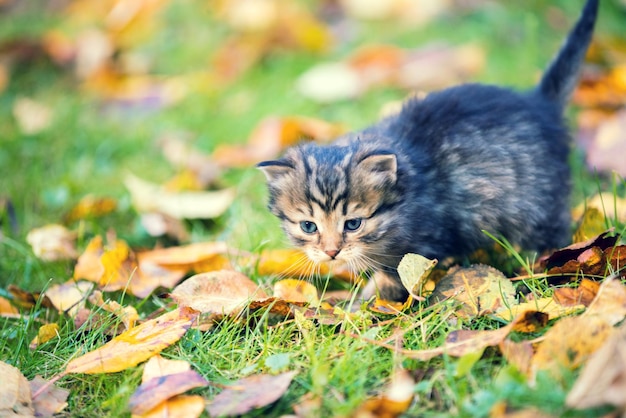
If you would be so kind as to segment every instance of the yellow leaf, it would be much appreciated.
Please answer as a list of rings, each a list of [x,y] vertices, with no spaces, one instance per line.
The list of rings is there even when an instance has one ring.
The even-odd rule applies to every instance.
[[[398,267],[398,273],[403,284],[411,296],[419,300],[423,295],[422,291],[431,271],[437,264],[438,260],[434,259],[432,260],[417,254],[406,254],[402,259]]]
[[[293,279],[285,279],[274,283],[274,297],[282,299],[289,302],[305,302],[315,306],[319,305],[319,300],[317,290],[312,284],[306,281]]]
[[[5,317],[19,317],[19,313],[18,309],[11,304],[10,301],[5,298],[0,296],[0,316]]]
[[[124,307],[117,302],[111,300],[107,302],[103,301],[102,292],[96,290],[89,299],[91,303],[101,308],[106,311],[113,313],[121,319],[124,325],[127,330],[133,328],[139,319],[139,316],[135,308],[131,306]]]
[[[65,373],[85,373],[89,374],[117,372],[134,366],[148,359],[179,340],[191,325],[197,316],[197,312],[188,308],[179,308],[133,328],[121,334],[103,346],[82,356],[72,360],[66,366]]]
[[[548,314],[549,319],[553,319],[573,314],[582,311],[586,306],[579,304],[564,306],[560,304],[552,297],[546,297],[509,306],[497,311],[493,315],[508,321],[527,311],[538,311]]]
[[[46,324],[40,327],[38,331],[38,335],[32,340],[29,346],[30,349],[33,350],[39,346],[39,345],[49,341],[59,336],[59,326],[55,322],[50,324]]]
[[[179,395],[165,401],[146,413],[141,415],[135,414],[130,415],[133,418],[195,418],[200,417],[205,408],[206,401],[201,395]]]
[[[98,198],[92,195],[87,195],[80,200],[77,205],[75,205],[65,217],[66,222],[71,222],[82,219],[102,216],[112,212],[117,208],[117,202],[115,199],[102,197]]]
[[[330,275],[334,277],[346,280],[355,280],[357,276],[339,263],[334,263],[332,266],[327,263],[321,263],[315,266],[302,251],[295,249],[275,249],[263,251],[257,265],[257,270],[260,275],[275,275],[296,277],[300,278],[317,276],[318,275],[323,277]]]

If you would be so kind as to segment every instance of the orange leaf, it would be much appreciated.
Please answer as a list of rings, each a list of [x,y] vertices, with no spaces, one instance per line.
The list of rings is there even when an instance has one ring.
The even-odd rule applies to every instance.
[[[174,417],[195,418],[200,417],[205,408],[205,399],[199,395],[178,395],[160,404],[153,409],[146,413],[141,415],[133,415],[132,418],[155,418]]]
[[[72,222],[81,219],[97,217],[105,215],[114,211],[117,207],[117,202],[115,199],[102,197],[98,198],[92,195],[87,195],[80,200],[77,205],[73,207],[65,217],[65,222]]]
[[[19,312],[17,308],[12,305],[11,305],[10,301],[5,298],[0,296],[0,316],[5,317],[19,317]]]
[[[285,279],[274,283],[274,297],[282,299],[289,302],[303,302],[315,305],[319,305],[319,300],[316,288],[310,283],[302,280],[290,279]]]
[[[121,334],[103,346],[82,356],[72,360],[66,366],[65,373],[88,373],[88,374],[117,372],[134,366],[148,359],[179,340],[185,333],[197,316],[197,312],[188,308],[179,308],[144,323]]]

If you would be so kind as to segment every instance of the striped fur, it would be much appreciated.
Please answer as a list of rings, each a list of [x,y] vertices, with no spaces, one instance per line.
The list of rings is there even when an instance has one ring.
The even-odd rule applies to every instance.
[[[373,270],[375,279],[362,295],[367,298],[377,291],[382,298],[401,301],[408,295],[400,282],[396,268],[403,255],[412,252],[433,258],[465,255],[491,242],[483,231],[502,236],[526,249],[544,250],[561,246],[568,241],[570,230],[569,202],[570,176],[568,161],[570,139],[563,116],[563,109],[574,88],[582,61],[591,39],[599,0],[588,0],[582,15],[537,88],[525,93],[517,93],[505,88],[473,84],[462,85],[431,94],[422,100],[409,100],[400,112],[360,132],[351,133],[324,147],[310,143],[290,148],[281,159],[258,164],[266,175],[269,191],[269,210],[281,219],[286,235],[315,262],[337,259],[346,260],[354,270]]]

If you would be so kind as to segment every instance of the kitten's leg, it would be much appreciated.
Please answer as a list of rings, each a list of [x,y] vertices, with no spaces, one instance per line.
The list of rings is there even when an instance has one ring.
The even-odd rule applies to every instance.
[[[393,301],[405,302],[409,296],[408,292],[402,284],[397,272],[392,272],[376,271],[362,291],[359,299],[364,300],[368,300],[377,294],[381,299]]]

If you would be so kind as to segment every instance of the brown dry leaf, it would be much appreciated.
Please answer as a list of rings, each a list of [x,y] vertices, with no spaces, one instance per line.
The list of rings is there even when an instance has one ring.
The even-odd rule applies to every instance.
[[[38,393],[37,397],[33,399],[33,405],[36,417],[50,417],[63,411],[67,406],[67,399],[71,391],[49,384],[49,382],[40,376],[37,376],[29,382],[31,393]],[[38,392],[45,386],[46,387],[42,392]]]
[[[580,305],[589,306],[591,302],[595,299],[600,287],[600,283],[598,282],[587,279],[583,279],[580,283],[578,287],[574,288],[566,287],[554,289],[553,297],[557,303],[563,306],[571,306]]]
[[[504,340],[511,331],[527,329],[529,322],[533,324],[540,322],[544,314],[538,312],[526,311],[513,321],[504,327],[494,330],[483,330],[479,331],[469,330],[462,330],[452,331],[447,337],[444,345],[433,349],[417,350],[398,349],[398,347],[376,341],[369,341],[372,343],[387,348],[404,356],[422,361],[427,361],[442,354],[446,354],[455,357],[461,357],[470,353],[475,353],[484,350],[486,347],[498,345]],[[536,319],[539,314],[540,320]]]
[[[319,416],[321,415],[322,401],[323,401],[322,397],[311,392],[309,392],[301,397],[296,404],[293,405],[294,412],[297,418],[307,418]]]
[[[99,217],[113,212],[117,207],[117,202],[114,198],[96,197],[93,195],[87,195],[80,200],[65,216],[65,222],[73,222],[82,219]]]
[[[588,360],[566,399],[566,405],[571,408],[580,409],[585,409],[607,405],[615,406],[622,411],[626,411],[626,368],[626,328],[622,326],[619,331],[610,336],[605,342]]]
[[[181,307],[189,307],[202,313],[229,314],[245,307],[249,301],[267,299],[267,295],[259,286],[246,276],[238,272],[229,270],[216,271],[198,274],[189,278],[175,288],[170,295]]]
[[[154,237],[166,236],[178,242],[186,242],[190,240],[190,236],[183,221],[160,213],[145,213],[140,215],[141,226],[145,229],[148,234]]]
[[[406,254],[399,263],[398,268],[398,273],[403,284],[411,296],[417,300],[424,296],[423,293],[423,289],[428,279],[430,273],[439,261],[435,259],[432,260],[417,254]]]
[[[510,410],[506,402],[507,401],[499,401],[491,408],[489,417],[492,418],[558,418],[555,416],[547,413],[535,407],[531,407],[518,410]]]
[[[457,315],[464,317],[471,317],[494,313],[508,309],[518,303],[515,297],[515,289],[511,281],[505,277],[503,273],[491,267],[483,265],[475,265],[468,268],[451,268],[446,276],[439,280],[430,298],[432,304],[441,301],[451,299],[459,303],[460,307],[457,311]]]
[[[9,284],[7,288],[12,297],[12,302],[19,307],[27,309],[31,309],[39,303],[42,307],[47,308],[52,308],[54,307],[50,300],[46,296],[41,294],[37,292],[30,292],[20,288],[13,284]]]
[[[257,265],[257,270],[260,275],[278,275],[283,277],[288,276],[301,278],[306,277],[312,277],[318,275],[322,277],[330,275],[336,278],[351,281],[358,279],[358,276],[348,270],[346,266],[340,263],[321,263],[315,266],[302,251],[295,249],[277,249],[273,250],[266,250],[262,252]]]
[[[146,181],[128,173],[124,182],[130,193],[133,205],[138,212],[159,212],[178,219],[211,219],[220,216],[229,208],[235,197],[235,192],[232,188],[213,191],[196,191],[174,192],[167,191],[163,186]]]
[[[275,283],[273,291],[275,298],[279,298],[289,302],[298,302],[307,303],[314,306],[318,306],[320,302],[318,296],[317,288],[307,281],[292,279],[284,279]]]
[[[520,303],[501,310],[493,315],[508,321],[527,311],[536,311],[547,314],[550,320],[574,314],[581,311],[585,308],[585,305],[580,304],[568,305],[562,305],[557,298],[549,297],[541,298]]]
[[[223,167],[249,167],[262,161],[276,158],[284,149],[304,140],[311,140],[323,142],[328,141],[344,133],[345,129],[341,126],[318,119],[300,116],[292,116],[288,117],[269,117],[261,121],[253,130],[245,145],[219,145],[212,155],[217,164]]]
[[[43,344],[55,338],[59,337],[59,325],[55,323],[49,323],[51,324],[46,324],[40,327],[38,331],[38,335],[32,340],[29,346],[30,350],[34,350],[41,344]]]
[[[35,255],[39,258],[45,261],[52,261],[74,259],[78,256],[75,245],[76,234],[60,224],[51,224],[43,227],[34,229],[29,232],[26,239],[31,246]]]
[[[0,390],[0,416],[5,416],[9,417],[13,416],[34,417],[35,410],[32,403],[31,390],[28,381],[18,369],[4,362],[0,361],[0,376],[2,376],[2,387]]]
[[[499,345],[500,351],[508,363],[514,365],[519,371],[525,375],[529,375],[531,368],[531,364],[534,353],[533,345],[528,341],[515,342],[505,338]]]
[[[64,283],[53,285],[46,290],[44,294],[59,312],[63,312],[68,313],[72,318],[78,310],[84,307],[86,299],[93,289],[93,283],[86,281],[76,281],[71,279]]]
[[[155,319],[146,322],[121,334],[103,346],[80,357],[71,360],[67,365],[64,373],[110,373],[120,371],[136,365],[146,360],[167,347],[173,344],[181,338],[199,314],[192,309],[182,307],[162,315]]]
[[[377,397],[368,399],[356,410],[352,416],[354,418],[395,418],[406,412],[413,399],[415,382],[407,371],[403,369],[397,369],[393,375],[390,382],[387,386],[384,393]]]
[[[1,296],[0,297],[0,317],[8,317],[12,318],[19,317],[19,310],[14,306],[10,303],[10,301],[5,298]]]
[[[51,125],[53,117],[53,112],[50,107],[36,100],[22,97],[16,100],[13,107],[13,114],[17,122],[17,124],[22,134],[29,135],[35,135],[45,130]]]
[[[151,410],[144,414],[139,415],[133,414],[131,418],[196,418],[201,416],[205,408],[205,399],[199,395],[178,395],[160,404]]]
[[[614,325],[622,321],[626,315],[626,286],[615,278],[608,278],[601,284],[596,296],[582,316],[587,317],[599,316],[606,320],[609,324]]]
[[[626,64],[622,63],[611,68],[598,71],[591,71],[583,72],[580,82],[572,97],[572,101],[576,104],[584,108],[594,108],[615,109],[621,107],[626,99]]]
[[[202,376],[195,371],[191,370],[155,377],[141,384],[129,399],[129,408],[133,414],[142,415],[149,412],[160,404],[166,401],[174,396],[179,395],[191,389],[205,386],[209,384]]]
[[[263,374],[255,375],[244,378],[232,383],[229,387],[220,393],[207,405],[206,409],[211,416],[234,416],[244,414],[256,409],[269,405],[278,400],[287,390],[293,378],[297,375],[297,371],[290,371],[275,376]]]
[[[554,377],[559,378],[563,369],[573,370],[585,363],[591,354],[601,347],[614,331],[612,326],[607,319],[599,315],[583,316],[562,318],[552,327],[547,331],[532,360],[531,371],[533,375],[540,370],[548,370]]]
[[[139,320],[139,316],[135,308],[131,306],[124,307],[117,302],[111,300],[104,302],[101,291],[96,291],[90,296],[89,301],[96,306],[119,317],[123,324],[126,330],[133,328]]]

